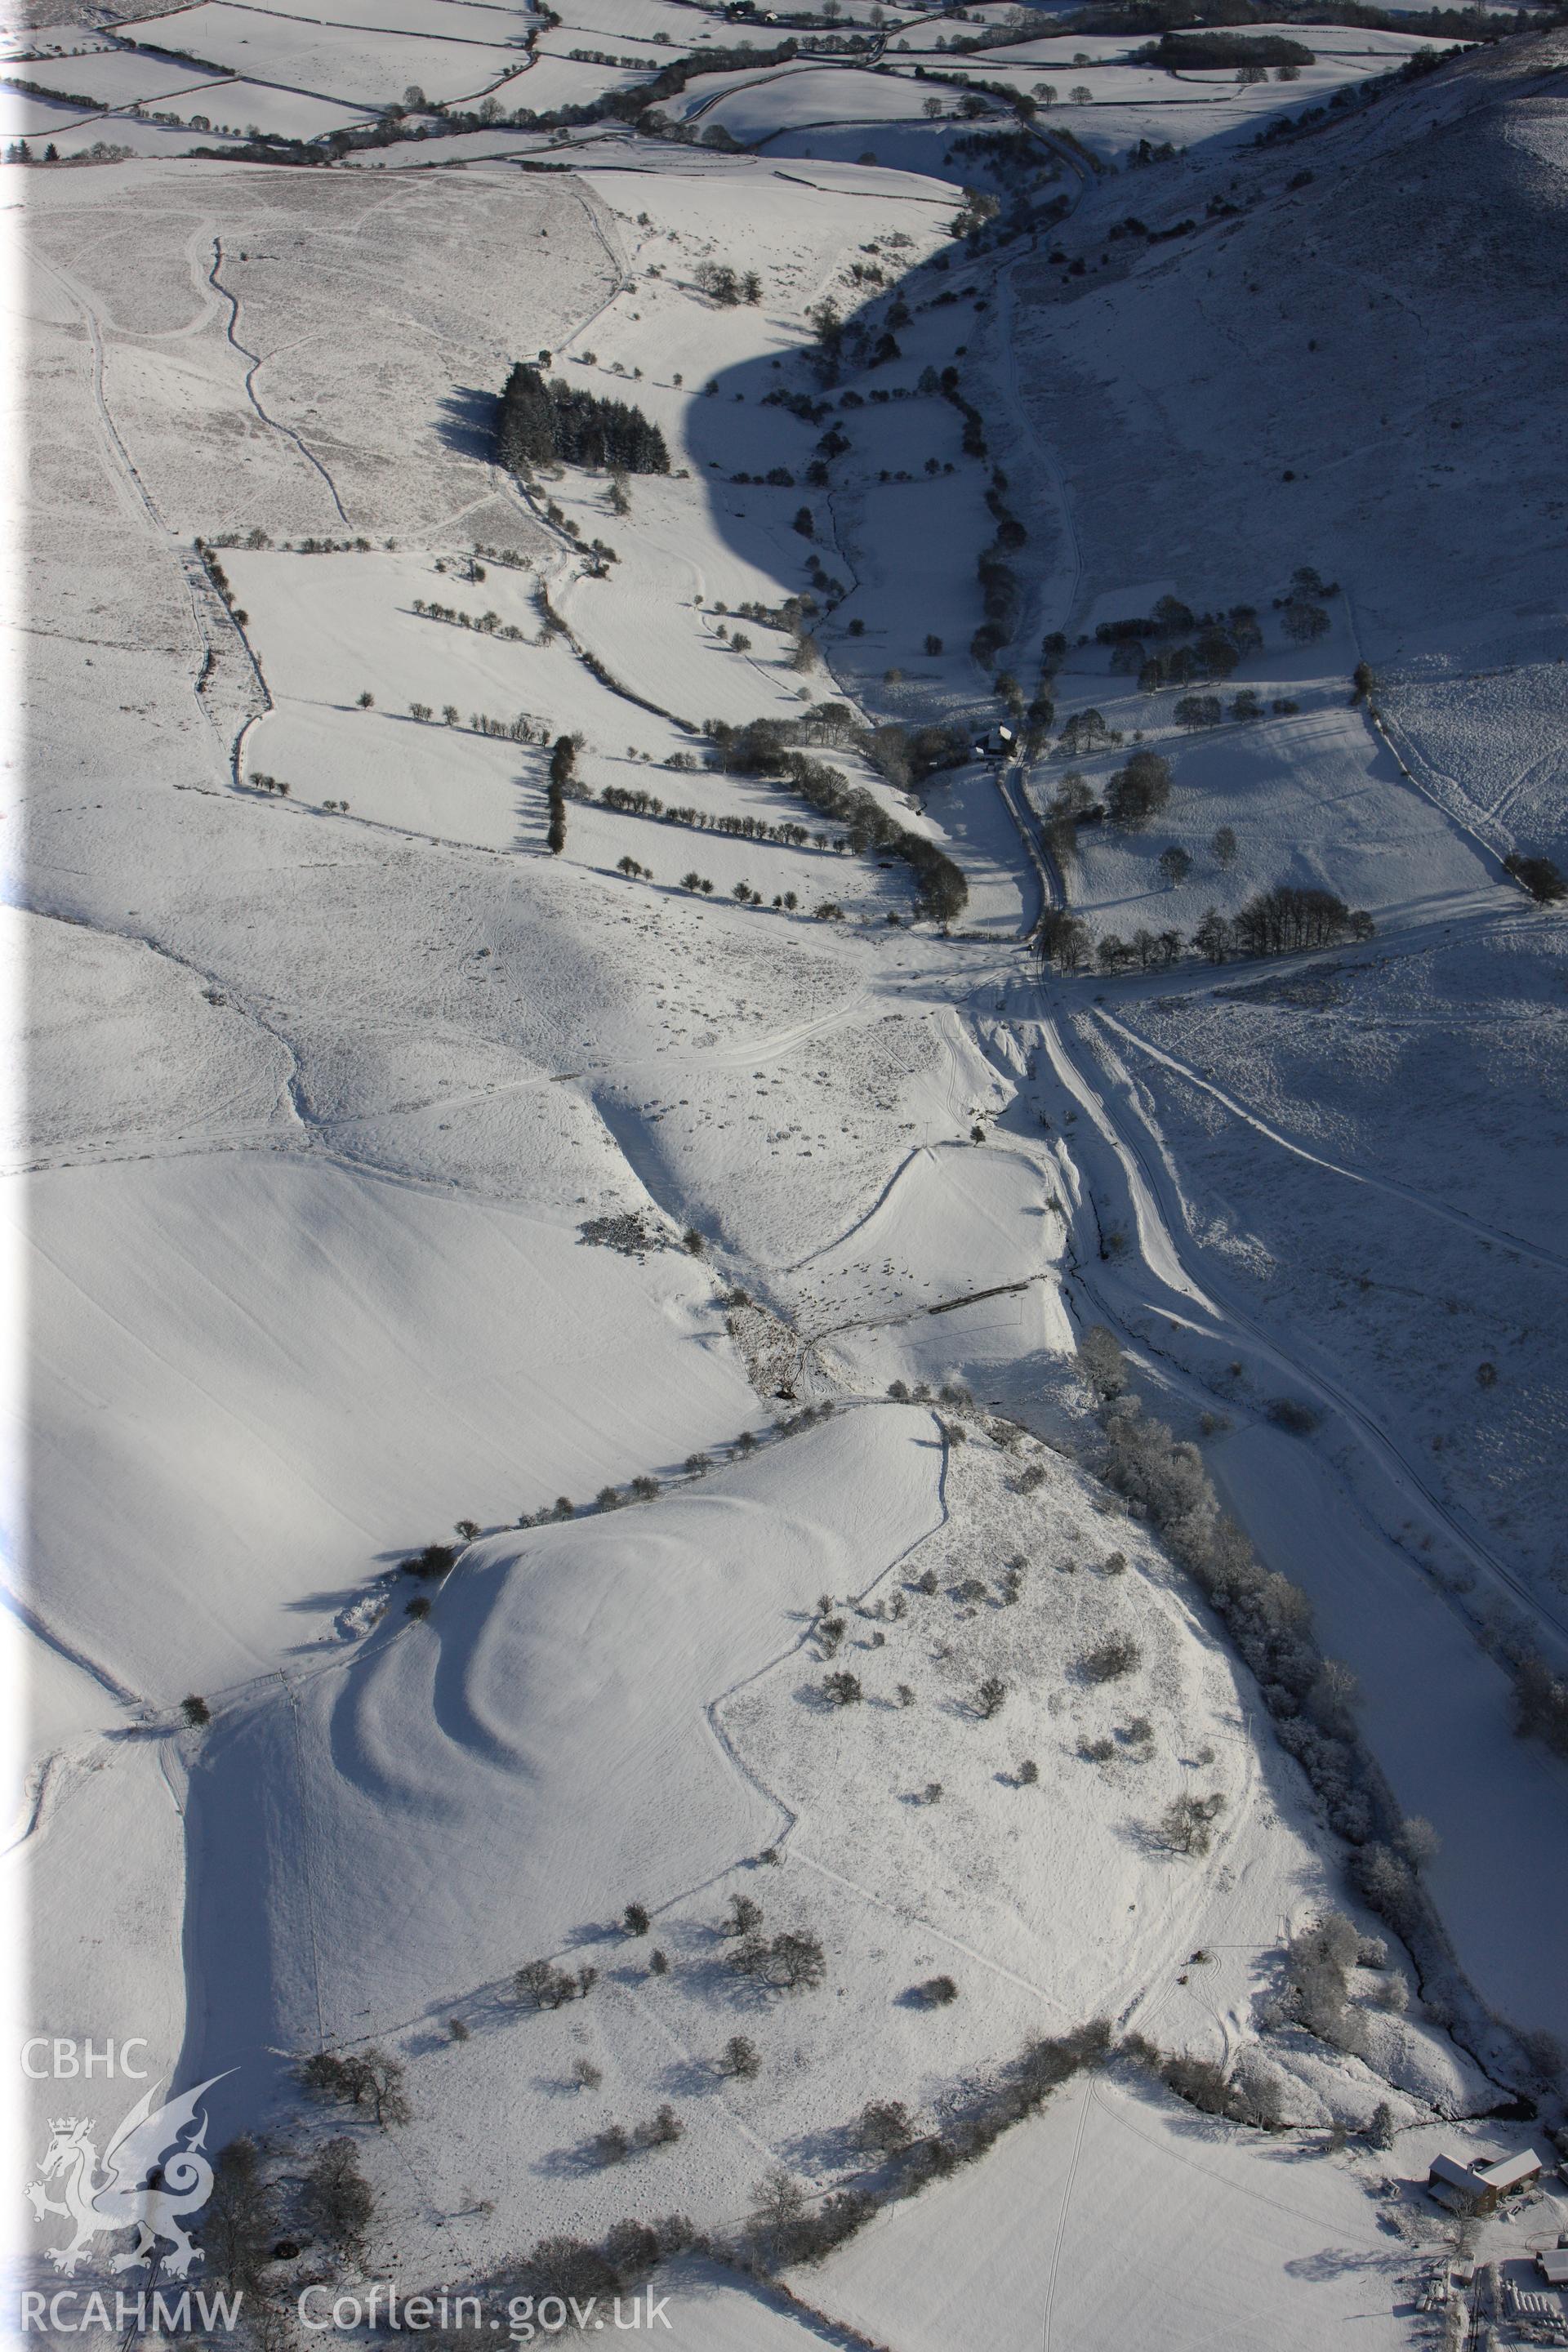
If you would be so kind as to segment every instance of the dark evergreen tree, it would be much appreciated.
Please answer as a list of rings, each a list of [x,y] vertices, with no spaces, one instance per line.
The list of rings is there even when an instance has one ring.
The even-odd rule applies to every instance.
[[[555,461],[592,469],[615,469],[630,473],[668,473],[668,451],[661,431],[635,406],[569,385],[559,378],[546,381],[537,364],[521,362],[514,364],[502,394],[499,436],[500,461],[513,472]]]
[[[1568,893],[1568,885],[1554,862],[1545,856],[1529,856],[1516,851],[1510,854],[1504,860],[1505,871],[1542,904],[1550,904],[1562,900]]]

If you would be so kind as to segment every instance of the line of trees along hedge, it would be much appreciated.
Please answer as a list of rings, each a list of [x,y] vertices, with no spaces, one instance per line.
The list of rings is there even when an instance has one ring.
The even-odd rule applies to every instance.
[[[1319,888],[1282,886],[1257,894],[1230,919],[1210,907],[1187,941],[1173,928],[1156,934],[1141,929],[1129,942],[1114,933],[1105,934],[1096,949],[1086,922],[1065,907],[1047,908],[1033,935],[1037,955],[1061,971],[1080,971],[1097,962],[1101,971],[1168,967],[1188,950],[1212,963],[1320,949],[1347,942],[1363,943],[1375,935],[1373,919],[1363,910],[1352,910],[1335,895]]]
[[[715,719],[705,729],[726,772],[784,779],[809,804],[842,826],[851,850],[859,855],[877,848],[908,865],[916,879],[920,912],[943,923],[954,919],[967,904],[968,886],[961,868],[931,841],[899,825],[863,787],[852,784],[826,761],[811,759],[791,747],[792,729],[784,722],[756,720],[738,729]]]
[[[500,461],[513,472],[556,461],[595,469],[619,468],[629,473],[668,473],[670,462],[662,431],[634,406],[572,386],[559,379],[545,380],[537,365],[519,361],[513,367],[503,390],[499,431]]]

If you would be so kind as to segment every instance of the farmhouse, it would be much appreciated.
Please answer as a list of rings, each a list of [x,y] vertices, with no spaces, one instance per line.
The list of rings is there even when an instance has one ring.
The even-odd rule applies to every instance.
[[[1494,2211],[1500,2198],[1512,2193],[1539,2179],[1542,2168],[1542,2159],[1532,2148],[1508,2158],[1468,2165],[1443,2154],[1435,2158],[1429,2169],[1428,2190],[1438,2201],[1454,2208],[1481,2214]]]
[[[973,745],[973,756],[993,759],[1005,759],[1013,757],[1019,747],[1016,730],[1005,724],[999,724],[987,731],[985,735]]]

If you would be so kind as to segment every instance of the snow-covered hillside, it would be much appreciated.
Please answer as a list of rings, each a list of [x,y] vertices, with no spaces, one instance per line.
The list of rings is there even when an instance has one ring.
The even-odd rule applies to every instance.
[[[688,0],[354,0],[330,18],[211,0],[150,20],[40,1],[9,47],[5,209],[22,558],[6,583],[19,714],[5,967],[17,1060],[5,1233],[16,1287],[11,1675],[23,2042],[142,2040],[160,2081],[210,2090],[210,2147],[247,2137],[197,2236],[265,2352],[315,2340],[301,2290],[476,2295],[444,2342],[520,2326],[510,2296],[658,2291],[687,2347],[1300,2345],[1349,2326],[1388,2347],[1554,2318],[1531,2261],[1567,2230],[1568,1574],[1555,1488],[1568,1398],[1561,1322],[1563,698],[1562,29],[1431,51],[1428,25],[1210,26],[1263,64],[1150,55],[1141,22],[844,5],[784,25]],[[1428,2164],[1537,2150],[1543,2176],[1462,2229],[1426,2192]],[[112,2126],[121,2084],[29,2083],[28,2157],[72,2096]],[[514,398],[608,436],[516,452]],[[48,2206],[15,2245],[16,2292],[55,2282]]]

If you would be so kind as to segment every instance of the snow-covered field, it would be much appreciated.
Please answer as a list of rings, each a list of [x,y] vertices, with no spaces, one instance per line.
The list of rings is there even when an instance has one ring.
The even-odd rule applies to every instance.
[[[447,32],[445,0],[439,31],[406,28],[423,14],[412,0],[383,7],[378,0],[345,0],[342,14],[330,22],[281,11],[264,11],[221,0],[204,1],[157,19],[158,45],[254,79],[277,83],[339,102],[383,106],[402,101],[406,87],[416,83],[433,100],[443,103],[481,96],[503,79],[514,63],[510,44],[524,39],[527,18],[510,11],[461,9],[468,24]]]
[[[1305,663],[1286,647],[1281,659],[1267,650],[1235,676],[1232,691],[1251,686],[1266,708],[1280,698],[1298,701],[1299,713],[1186,732],[1170,724],[1176,695],[1127,696],[1124,679],[1065,668],[1058,679],[1065,704],[1094,705],[1127,737],[1141,729],[1144,742],[1170,760],[1173,777],[1170,801],[1142,832],[1099,826],[1081,834],[1073,897],[1097,930],[1174,924],[1187,933],[1210,905],[1232,915],[1255,891],[1279,884],[1326,888],[1384,922],[1428,920],[1489,890],[1497,867],[1472,839],[1408,781],[1374,729],[1322,675],[1321,655]],[[1034,772],[1032,799],[1046,809],[1067,772],[1081,773],[1100,791],[1127,755],[1127,744],[1078,760],[1063,754]],[[1159,870],[1158,859],[1173,845],[1193,859],[1191,873],[1173,887]],[[1235,835],[1235,851],[1218,859],[1211,845],[1223,826]]]
[[[6,584],[16,672],[12,900],[0,937],[20,1082],[5,1141],[7,1260],[17,1280],[13,1605],[6,1614],[24,1939],[18,2037],[144,2037],[160,2079],[215,2088],[210,2144],[258,2133],[268,2200],[241,2338],[289,2352],[304,2283],[535,2288],[654,2221],[677,2341],[702,2352],[890,2347],[1412,2344],[1457,2253],[1513,2278],[1567,2226],[1567,1763],[1515,1728],[1510,1660],[1566,1661],[1561,922],[1502,864],[1563,849],[1559,31],[1426,65],[1422,33],[1290,24],[1319,60],[1288,84],[1169,75],[1132,60],[1142,35],[844,5],[787,66],[695,75],[647,122],[524,132],[476,112],[575,106],[775,29],[672,0],[570,0],[555,22],[476,0],[351,0],[331,14],[205,0],[118,35],[43,27],[6,136],[132,145],[128,162],[5,168],[22,562]],[[635,408],[665,436],[668,473],[497,462],[498,394],[516,360]],[[1373,926],[1319,951],[1205,961],[1192,934],[1278,887],[1331,893]],[[1423,2187],[1431,2158],[1538,2148],[1546,2177],[1464,2242]],[[1170,794],[1149,822],[1047,829],[1058,795],[1104,802],[1134,752],[1170,761]],[[324,144],[312,163],[190,158],[198,121]],[[914,68],[1058,91],[1029,134]],[[320,2052],[402,2070],[384,2115],[301,2077]],[[345,2237],[305,2176],[346,2133],[370,2205]],[[1087,966],[1042,970],[1029,937],[1047,905],[1082,918]],[[1129,1412],[1173,1428],[1162,1484],[1128,1485]],[[26,2142],[100,2086],[36,2083]],[[918,877],[938,851],[965,887],[935,920]],[[1502,2321],[1486,2271],[1443,2340]],[[27,2221],[16,2281],[46,2285],[53,2235]],[[1147,615],[1136,656],[1095,633]],[[1180,645],[1181,686],[1138,671]]]
[[[26,63],[26,80],[73,98],[81,96],[108,108],[140,103],[153,105],[185,97],[193,90],[211,86],[214,77],[199,68],[183,65],[170,58],[142,55],[132,50],[112,50]]]
[[[1369,2196],[1370,2178],[1283,2148],[1259,2165],[1244,2161],[1225,2132],[1120,2082],[1096,2082],[1065,2094],[1061,2105],[1005,2144],[986,2167],[879,2220],[851,2246],[797,2281],[805,2295],[869,2334],[925,2352],[978,2335],[1009,2352],[1047,2344],[1155,2341],[1184,2352],[1252,2346],[1260,2312],[1271,2347],[1314,2347],[1327,2332],[1388,2347],[1409,2345],[1415,2292],[1426,2269]]]

